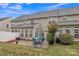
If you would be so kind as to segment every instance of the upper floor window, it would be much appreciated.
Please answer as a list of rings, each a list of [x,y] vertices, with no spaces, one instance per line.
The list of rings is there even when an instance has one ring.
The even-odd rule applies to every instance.
[[[64,16],[63,15],[62,20],[66,20],[68,19]]]
[[[14,30],[11,31],[14,32]]]
[[[32,19],[31,22],[32,26],[34,22]]]
[[[51,17],[49,20],[49,24],[51,24],[53,20]]]
[[[17,30],[14,31],[17,32]]]
[[[54,23],[56,23],[56,21],[52,20],[53,21],[49,21],[49,24]]]

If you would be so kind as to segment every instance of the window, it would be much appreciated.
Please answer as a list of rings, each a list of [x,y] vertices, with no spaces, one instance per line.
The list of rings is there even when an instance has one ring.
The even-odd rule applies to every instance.
[[[69,34],[70,34],[70,30],[68,29],[66,29],[66,33]]]
[[[49,24],[51,24],[51,21],[49,21]]]
[[[23,37],[23,30],[21,30],[21,37]]]
[[[17,32],[19,32],[19,29],[17,29]]]
[[[21,33],[22,38],[23,37],[23,33]]]
[[[32,26],[34,22],[32,19],[31,22]]]
[[[14,30],[11,31],[14,32]]]
[[[66,18],[63,18],[63,20],[66,20]]]
[[[74,36],[75,38],[79,38],[79,29],[74,29]]]
[[[79,32],[79,30],[77,29],[75,29],[74,32],[77,33]]]
[[[34,36],[35,34],[35,38],[38,38],[39,36],[39,29],[37,30],[36,28],[35,32]]]
[[[14,31],[17,32],[17,30]]]
[[[53,19],[51,17],[49,20],[49,24],[51,24]]]
[[[32,31],[31,29],[29,35],[30,33],[30,37],[32,37]]]
[[[28,35],[28,31],[25,31],[25,37],[29,36]]]
[[[6,27],[9,28],[9,27],[8,23]]]
[[[62,20],[66,20],[68,19],[64,16],[63,15]]]
[[[61,29],[59,29],[59,34],[62,34],[63,32],[63,30]]]

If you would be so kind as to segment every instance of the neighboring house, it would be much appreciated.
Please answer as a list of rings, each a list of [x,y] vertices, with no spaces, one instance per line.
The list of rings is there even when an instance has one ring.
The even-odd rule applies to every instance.
[[[12,18],[8,17],[4,18],[0,18],[0,31],[10,31]]]
[[[78,40],[79,40],[79,7],[74,7],[72,8],[58,9],[49,11],[36,13],[29,15],[23,15],[11,21],[11,27],[10,31],[15,32],[19,32],[20,33],[20,37],[27,39],[31,38],[32,36],[33,27],[38,24],[42,25],[41,26],[42,31],[44,32],[45,37],[45,39],[48,31],[47,27],[50,22],[52,21],[56,21],[58,23],[59,27],[58,32],[61,33],[69,33],[74,36],[75,39]]]

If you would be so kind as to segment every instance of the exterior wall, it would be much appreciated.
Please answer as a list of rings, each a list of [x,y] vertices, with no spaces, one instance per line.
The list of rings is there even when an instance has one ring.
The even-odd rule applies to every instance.
[[[73,22],[77,20],[78,22],[79,15],[75,15],[73,16],[64,16],[66,19],[67,20],[63,20],[63,15],[62,17],[57,17],[47,18],[41,19],[43,18],[39,19],[33,19],[34,24],[35,23],[37,23],[41,24],[41,27],[44,32],[45,37],[46,39],[47,31],[48,31],[47,27],[49,23],[49,22],[52,18],[52,21],[56,21],[59,25],[59,22],[64,22],[63,23],[66,24],[68,23],[65,23],[67,21],[73,21]],[[30,35],[30,29],[33,30],[30,28],[26,28],[28,29],[23,28],[25,29],[21,28],[15,28],[15,29],[11,29],[15,31],[16,29],[17,31],[17,33],[19,29],[20,36],[23,32],[23,36],[21,36],[27,39],[31,38]],[[62,33],[66,33],[66,29],[69,29],[70,30],[70,34],[74,36],[74,29],[76,26],[77,25],[72,26],[69,25],[65,26],[66,25],[62,26],[61,25],[63,24],[61,23],[60,27],[61,26],[62,27],[58,29],[62,29]],[[31,24],[31,20],[26,20],[28,21],[23,21],[19,22],[21,21],[17,22],[13,22],[13,23],[18,25],[19,24]],[[25,35],[26,33],[25,32],[27,29],[27,38]],[[70,24],[72,22],[69,23]],[[74,26],[75,26],[75,27],[74,28]],[[78,27],[79,26],[77,26],[77,27]],[[22,32],[21,33],[21,31],[22,31]]]
[[[73,11],[75,14],[73,14],[71,13],[70,15],[69,11],[71,12],[71,10],[68,11],[68,12],[66,11],[65,13],[62,10],[61,13],[59,14],[59,17],[57,11],[56,12],[54,12],[54,14],[53,14],[53,12],[52,12],[51,16],[52,16],[52,18],[48,17],[48,15],[50,14],[49,12],[44,14],[44,13],[38,14],[38,15],[36,14],[31,15],[31,17],[32,19],[29,19],[29,16],[28,19],[26,19],[25,21],[23,20],[23,21],[20,20],[20,21],[17,22],[12,22],[13,24],[18,25],[18,24],[21,24],[21,25],[28,25],[28,24],[31,24],[31,20],[33,20],[34,23],[38,23],[41,24],[41,27],[44,32],[44,34],[46,39],[47,31],[48,31],[47,27],[51,19],[52,21],[56,21],[60,27],[60,28],[58,29],[59,30],[61,29],[62,30],[62,33],[66,33],[66,29],[70,30],[70,34],[74,36],[74,29],[76,29],[75,27],[79,28],[79,14],[77,14],[75,13],[76,12],[75,9]],[[31,28],[19,28],[17,27],[17,28],[12,28],[12,30],[17,30],[18,31],[19,30],[19,32],[21,34],[23,33],[23,36],[24,38],[32,38],[30,37],[30,34],[31,33],[30,30],[32,30]],[[27,30],[27,37],[25,36],[26,33],[25,32]],[[44,16],[44,18],[42,18]],[[54,15],[56,15],[54,16]],[[21,32],[21,31],[23,31]],[[68,9],[67,9],[68,10]],[[78,10],[77,11],[78,11]],[[66,12],[67,12],[67,13]],[[53,15],[53,16],[52,15]],[[57,16],[56,16],[57,15]],[[42,16],[42,17],[41,17]],[[35,18],[35,19],[34,19]],[[36,18],[37,18],[37,19]],[[77,39],[78,39],[78,38]]]
[[[9,18],[8,19],[0,21],[0,31],[9,31],[11,27],[11,20],[13,19]],[[7,26],[8,26],[8,27],[7,28]]]

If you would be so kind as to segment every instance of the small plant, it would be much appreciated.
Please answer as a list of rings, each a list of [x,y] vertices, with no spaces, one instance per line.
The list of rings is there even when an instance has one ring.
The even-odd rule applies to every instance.
[[[59,35],[60,39],[60,43],[67,45],[74,43],[73,42],[73,36],[69,34],[61,34]]]

